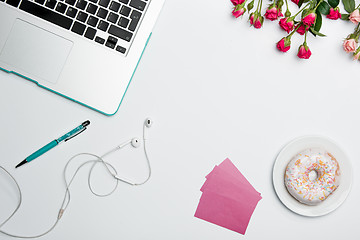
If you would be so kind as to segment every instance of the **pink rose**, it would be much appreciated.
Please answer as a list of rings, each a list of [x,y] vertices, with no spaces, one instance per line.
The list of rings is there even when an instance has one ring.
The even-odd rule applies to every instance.
[[[279,10],[278,8],[278,17],[282,17],[283,15],[280,8]]]
[[[242,6],[241,5],[237,5],[232,12],[233,16],[237,18],[245,13],[246,9]]]
[[[303,24],[307,25],[308,26],[312,26],[314,23],[316,18],[316,14],[313,12],[311,12],[302,19]]]
[[[253,26],[254,22],[255,14],[253,13],[251,13],[249,18],[251,26],[252,24]]]
[[[310,27],[300,23],[301,24],[299,28],[296,30],[300,35],[304,35],[306,31],[308,31]]]
[[[310,50],[306,44],[305,42],[302,46],[301,44],[300,47],[299,47],[297,56],[300,58],[304,59],[308,59],[311,55],[311,51]]]
[[[285,37],[281,39],[277,44],[278,51],[279,49],[282,52],[287,52],[290,48],[291,43],[290,38]]]
[[[265,18],[272,21],[276,20],[278,17],[278,10],[274,5],[273,7],[269,7],[266,12],[265,14]]]
[[[256,29],[260,29],[262,26],[263,22],[263,18],[264,17],[260,16],[255,20],[254,25],[254,26]]]
[[[341,18],[341,12],[340,14],[339,9],[338,7],[334,8],[336,9],[330,8],[329,14],[326,17],[333,20],[337,20],[337,19]]]
[[[299,1],[300,0],[290,0],[293,2],[297,5],[298,5]]]
[[[292,18],[284,18],[280,19],[279,23],[280,27],[289,33],[294,29],[294,22]]]
[[[345,40],[343,44],[343,47],[345,51],[349,53],[350,52],[354,52],[356,48],[357,44],[358,43],[354,40],[356,39],[351,38],[346,40]]]
[[[357,24],[360,22],[360,16],[359,9],[354,10],[352,13],[350,13],[349,19],[352,23]]]
[[[231,2],[232,2],[234,6],[239,5],[240,5],[246,0],[231,0]]]

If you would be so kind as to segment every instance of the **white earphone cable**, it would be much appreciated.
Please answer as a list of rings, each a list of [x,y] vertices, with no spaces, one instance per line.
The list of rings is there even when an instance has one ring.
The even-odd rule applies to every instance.
[[[90,163],[92,163],[88,176],[88,186],[91,193],[99,197],[105,197],[110,195],[114,193],[118,186],[119,180],[130,185],[136,186],[145,184],[149,180],[151,176],[151,167],[148,155],[146,150],[145,127],[144,123],[143,130],[143,147],[148,167],[148,175],[146,179],[142,182],[138,183],[132,183],[118,177],[117,172],[114,166],[109,163],[104,161],[103,158],[108,155],[120,149],[131,142],[128,142],[117,147],[113,149],[101,156],[101,157],[91,153],[80,153],[73,156],[69,159],[64,168],[63,175],[65,186],[65,192],[63,200],[56,220],[52,226],[46,231],[44,233],[32,236],[20,236],[6,232],[1,229],[15,214],[19,209],[22,203],[22,193],[19,185],[15,178],[3,167],[1,165],[0,167],[5,173],[11,177],[17,188],[19,196],[19,201],[15,209],[7,219],[0,224],[0,233],[11,237],[27,239],[33,238],[37,238],[45,235],[52,231],[58,223],[64,212],[67,208],[69,204],[71,199],[70,192],[70,187],[73,181],[81,168]],[[104,194],[100,194],[95,192],[91,184],[91,178],[94,167],[100,162],[107,170],[110,175],[116,180],[116,184],[112,190]],[[69,182],[66,177],[66,172],[67,174],[69,164],[76,158],[85,155],[96,158],[93,160],[88,160],[84,162],[78,167],[76,169]]]

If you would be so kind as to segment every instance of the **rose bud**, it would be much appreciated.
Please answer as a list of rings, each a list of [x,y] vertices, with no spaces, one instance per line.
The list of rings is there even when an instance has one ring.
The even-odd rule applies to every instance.
[[[280,19],[279,23],[280,27],[289,33],[294,29],[294,23],[293,18],[286,18],[288,17]]]
[[[254,25],[254,26],[256,29],[260,29],[262,26],[264,19],[262,16],[260,16],[255,20]]]
[[[350,12],[349,19],[352,23],[357,24],[360,22],[360,16],[359,9],[354,10],[351,14]]]
[[[283,15],[280,8],[278,8],[278,17],[282,17]]]
[[[240,5],[246,0],[231,0],[231,2],[232,2],[234,6]]]
[[[330,8],[329,14],[326,17],[333,20],[337,20],[337,19],[341,18],[341,12],[340,14],[339,9],[338,7],[334,8],[336,9]]]
[[[290,0],[293,2],[297,5],[298,5],[299,1],[300,0]]]
[[[299,28],[298,27],[296,31],[301,35],[304,35],[306,31],[308,31],[310,27],[305,25],[301,23],[299,24],[301,24]]]
[[[304,45],[300,45],[300,47],[299,47],[297,56],[300,58],[304,59],[308,59],[311,55],[311,52],[306,43],[302,44]]]
[[[277,19],[278,17],[278,9],[274,6],[270,6],[266,11],[265,15],[264,15],[266,19],[273,21]]]
[[[290,48],[291,42],[290,38],[286,37],[282,38],[277,44],[278,51],[279,49],[282,52],[287,52]]]
[[[343,47],[345,51],[349,53],[350,52],[354,52],[356,48],[357,44],[356,40],[352,38],[348,38],[350,39],[346,39],[343,43]]]
[[[309,14],[305,16],[302,20],[302,23],[308,26],[312,26],[314,23],[316,18],[316,14],[314,12],[310,12]]]
[[[233,16],[237,18],[245,13],[246,10],[243,5],[245,5],[243,4],[241,5],[236,5],[236,6],[232,12]]]
[[[250,24],[251,25],[255,24],[254,23],[255,15],[255,13],[251,13],[249,18]]]

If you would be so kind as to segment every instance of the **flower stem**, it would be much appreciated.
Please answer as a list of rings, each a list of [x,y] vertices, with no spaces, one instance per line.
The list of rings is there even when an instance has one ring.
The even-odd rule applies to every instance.
[[[316,10],[318,6],[322,3],[323,0],[320,0],[316,7],[314,9]]]
[[[260,2],[260,0],[259,0],[257,6],[255,13],[256,12],[257,12],[259,8]]]
[[[293,16],[294,18],[307,7],[311,4],[309,3],[307,4],[301,9]]]
[[[298,24],[298,26],[287,36],[290,37],[298,30],[301,25],[302,24]]]
[[[262,3],[262,0],[260,0],[260,10],[259,11],[261,16]]]
[[[305,34],[304,44],[307,44],[306,39],[307,41],[307,35],[308,31],[306,31]]]
[[[288,12],[288,0],[285,0],[287,10]]]

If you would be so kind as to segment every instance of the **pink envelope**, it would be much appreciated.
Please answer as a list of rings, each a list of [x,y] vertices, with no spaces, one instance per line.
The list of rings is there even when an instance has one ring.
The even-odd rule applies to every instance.
[[[224,171],[219,168],[213,170],[213,172],[208,178],[205,182],[201,189],[202,192],[209,191],[213,192],[219,195],[233,199],[233,200],[251,202],[257,202],[262,198],[258,192],[254,190],[254,188],[247,185],[241,182],[236,178],[231,175],[224,173]]]
[[[255,209],[257,202],[252,203],[239,201],[211,192],[204,192],[201,197],[199,204],[196,211],[195,216],[196,217],[215,224],[239,233],[241,234],[245,234],[248,225],[252,214]]]
[[[238,181],[246,186],[247,186],[260,195],[255,189],[241,173],[236,167],[230,160],[231,159],[226,158],[219,166],[215,166],[213,170],[206,176],[207,179],[211,177],[211,175],[220,171],[222,171],[222,175],[223,174],[229,175],[237,179]]]

